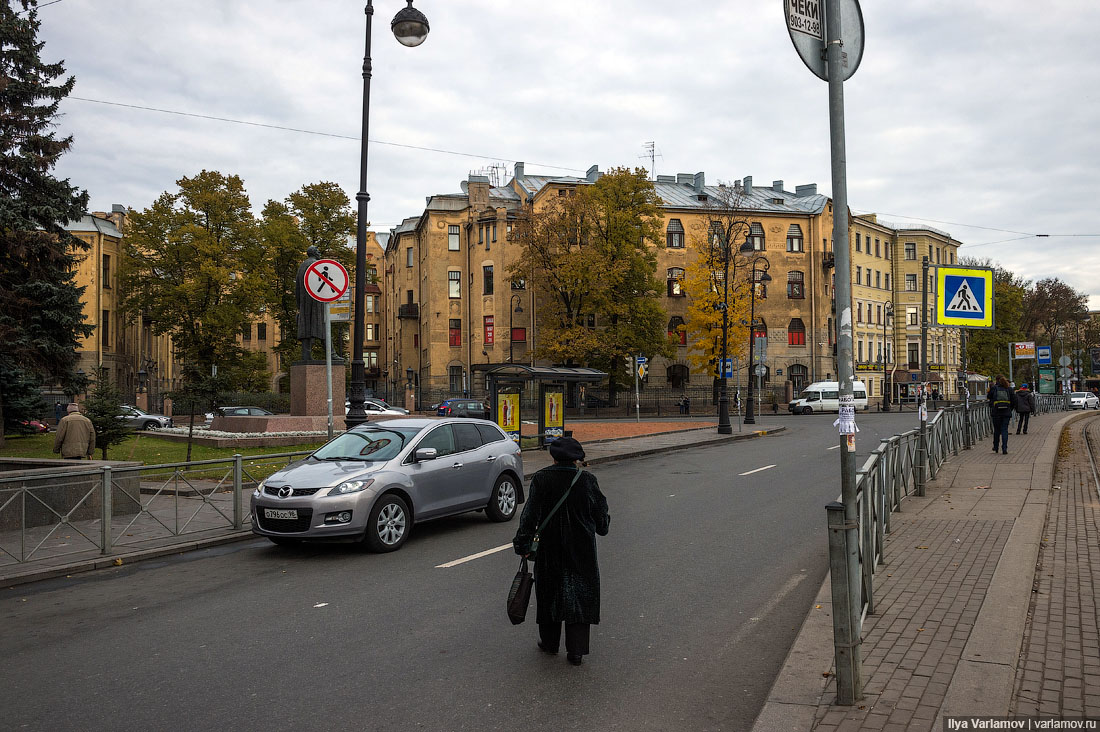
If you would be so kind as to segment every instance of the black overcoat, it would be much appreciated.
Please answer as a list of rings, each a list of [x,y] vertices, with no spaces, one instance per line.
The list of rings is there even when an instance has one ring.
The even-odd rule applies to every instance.
[[[594,475],[583,470],[565,502],[550,519],[547,526],[539,528],[540,540],[535,560],[535,589],[538,623],[560,622],[598,624],[600,620],[600,582],[595,536],[608,534],[610,520],[607,503]],[[525,553],[536,530],[569,486],[576,472],[575,467],[555,465],[539,470],[533,477],[529,496],[521,516],[519,527],[513,543],[517,554]]]

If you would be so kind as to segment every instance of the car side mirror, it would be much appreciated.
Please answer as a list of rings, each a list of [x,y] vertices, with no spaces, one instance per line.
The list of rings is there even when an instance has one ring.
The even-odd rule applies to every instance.
[[[418,462],[422,461],[433,460],[438,457],[438,450],[435,448],[420,448],[415,451],[415,460]]]

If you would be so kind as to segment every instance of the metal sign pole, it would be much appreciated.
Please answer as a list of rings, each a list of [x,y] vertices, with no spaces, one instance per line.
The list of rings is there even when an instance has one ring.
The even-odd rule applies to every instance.
[[[640,365],[636,356],[634,362],[634,381],[636,408],[636,421],[640,421],[640,407],[639,384],[639,377]]]
[[[928,471],[927,410],[928,396],[927,373],[928,304],[928,278],[929,260],[925,255],[922,259],[922,309],[921,324],[920,383],[918,401],[919,436],[918,459],[919,463],[916,495],[921,497],[925,496],[925,487]]]
[[[327,428],[329,441],[333,438],[333,400],[332,377],[332,358],[331,341],[332,335],[330,305],[326,303],[324,307],[325,332],[326,370],[327,398]]]

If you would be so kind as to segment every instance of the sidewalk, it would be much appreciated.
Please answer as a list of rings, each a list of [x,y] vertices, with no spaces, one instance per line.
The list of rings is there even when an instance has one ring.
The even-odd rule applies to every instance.
[[[757,732],[784,730],[847,732],[851,730],[927,731],[944,729],[944,716],[1030,714],[1077,716],[1100,713],[1100,660],[1097,656],[1097,619],[1093,586],[1100,585],[1100,564],[1096,544],[1097,498],[1086,491],[1086,477],[1080,469],[1064,481],[1077,487],[1063,495],[1051,489],[1062,427],[1090,414],[1053,413],[1033,417],[1028,435],[1009,434],[1009,455],[992,452],[989,438],[947,461],[922,498],[908,497],[894,516],[885,551],[886,563],[875,574],[876,615],[866,617],[862,629],[863,699],[854,707],[835,706],[830,588],[827,578],[753,729]],[[1062,562],[1036,585],[1039,595],[1032,594],[1038,556],[1043,563]],[[1063,624],[1061,614],[1071,621],[1079,639],[1070,651],[1070,622]],[[1058,555],[1050,553],[1050,539],[1057,540]],[[1065,569],[1070,564],[1082,564],[1076,574]],[[1029,617],[1033,596],[1037,605]]]
[[[132,522],[133,515],[115,517],[111,527],[115,545],[111,553],[103,555],[93,541],[101,533],[99,520],[76,521],[67,527],[58,527],[36,553],[33,561],[19,563],[0,551],[0,586],[9,586],[146,560],[253,538],[247,519],[248,504],[245,496],[246,531],[235,531],[232,524],[232,492],[216,491],[207,502],[196,496],[157,496],[149,510],[164,524],[154,520]],[[733,435],[719,435],[713,422],[702,421],[652,422],[622,422],[621,432],[638,436],[615,438],[606,425],[589,430],[591,439],[584,439],[587,461],[591,465],[676,450],[721,444],[758,437],[785,429],[778,421],[761,418],[756,425],[745,426],[739,433],[735,423]],[[551,464],[552,460],[546,450],[524,450],[524,476],[528,480],[536,471]],[[54,525],[27,530],[28,550],[39,544]],[[0,547],[18,548],[20,539],[17,533],[0,534]],[[178,526],[189,522],[189,531],[181,536],[172,535],[164,526]]]

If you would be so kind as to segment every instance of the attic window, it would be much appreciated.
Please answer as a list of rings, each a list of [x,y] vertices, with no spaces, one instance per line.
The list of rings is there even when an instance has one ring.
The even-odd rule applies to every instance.
[[[704,193],[702,193],[697,195],[697,200],[700,201],[707,201],[708,199],[708,195]]]
[[[784,204],[784,199],[782,198],[772,198],[771,201],[773,204],[777,204],[780,205]]]

